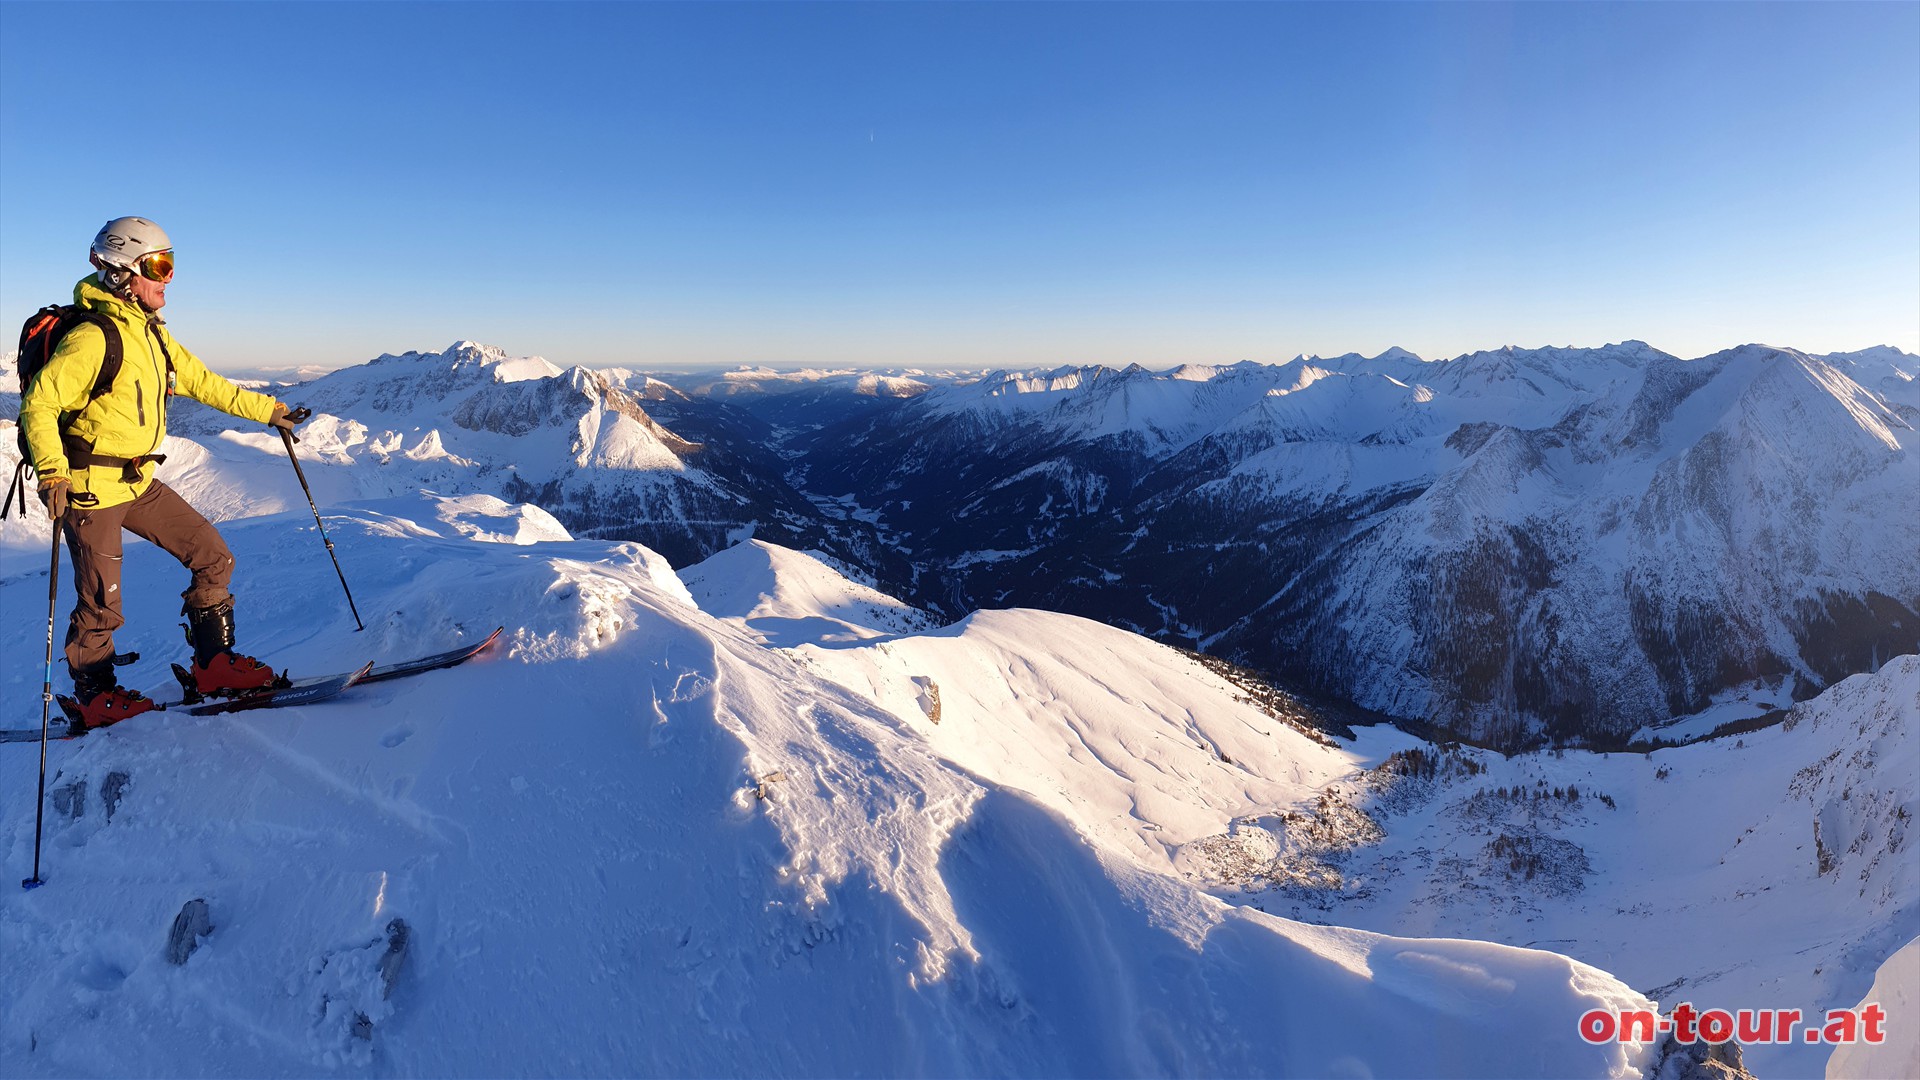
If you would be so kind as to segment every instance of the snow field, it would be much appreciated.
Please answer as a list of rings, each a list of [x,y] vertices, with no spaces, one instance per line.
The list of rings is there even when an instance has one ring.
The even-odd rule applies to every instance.
[[[953,674],[940,726],[827,678],[740,626],[702,613],[664,561],[641,546],[548,539],[554,526],[494,499],[421,496],[325,510],[368,630],[356,634],[305,508],[223,527],[237,555],[240,643],[304,675],[443,649],[507,625],[503,646],[459,670],[356,689],[325,705],[222,717],[150,716],[51,750],[52,788],[80,784],[89,795],[73,814],[49,813],[43,889],[0,891],[0,1072],[9,1075],[740,1075],[902,1074],[1635,1075],[1642,1051],[1579,1043],[1573,1021],[1588,1008],[1643,1007],[1645,1000],[1602,972],[1550,953],[1297,924],[1210,897],[1169,872],[1166,848],[1143,833],[1201,831],[1177,806],[1181,774],[1205,779],[1215,815],[1308,786],[1311,771],[1268,782],[1161,731],[1171,708],[1199,705],[1190,727],[1227,750],[1289,745],[1283,733],[1236,732],[1232,699],[1204,701],[1113,640],[1042,625],[1049,648],[1001,699]],[[147,544],[128,545],[126,648],[143,653],[124,681],[158,689],[185,648],[173,623],[181,571]],[[12,545],[1,587],[7,656],[38,655],[45,587],[22,544]],[[33,753],[0,758],[0,856],[23,877],[32,860]],[[1061,793],[1015,770],[1025,729],[1087,733]],[[183,967],[161,955],[173,914],[196,896],[208,900],[215,929]],[[38,666],[15,665],[0,688],[5,726],[37,725]],[[391,919],[409,923],[414,941],[391,1000],[379,995],[378,958]],[[1006,654],[1028,630],[987,616],[950,633]],[[1131,786],[1155,830],[1115,823],[1116,791]],[[114,772],[128,777],[110,820],[100,793]],[[1104,680],[1132,703],[1103,705],[1091,686]],[[1012,733],[962,732],[998,720]]]
[[[1904,657],[1795,708],[1791,723],[1709,743],[1642,754],[1462,754],[1482,771],[1382,797],[1356,775],[1396,751],[1429,745],[1389,728],[1362,728],[1359,742],[1330,749],[1267,716],[1182,655],[1088,620],[1038,611],[984,611],[945,629],[863,640],[844,634],[791,649],[803,664],[885,707],[960,770],[1044,806],[1115,863],[1184,878],[1235,904],[1391,933],[1480,938],[1559,951],[1608,967],[1669,1008],[1684,1000],[1698,1007],[1821,1010],[1854,1004],[1881,959],[1920,929],[1920,877],[1908,836],[1920,795],[1920,657]],[[832,571],[792,561],[727,580],[729,611],[747,611],[743,597],[830,597]],[[1746,1059],[1763,1076],[1819,1073],[1831,1047],[1749,1045]],[[1304,857],[1331,858],[1345,881],[1333,888],[1286,887],[1285,868],[1306,865]],[[1487,854],[1498,839],[1541,857],[1541,873],[1521,875]],[[727,552],[687,574],[742,562]],[[1500,788],[1530,793],[1518,801],[1484,797]],[[1358,845],[1329,857],[1319,843]]]

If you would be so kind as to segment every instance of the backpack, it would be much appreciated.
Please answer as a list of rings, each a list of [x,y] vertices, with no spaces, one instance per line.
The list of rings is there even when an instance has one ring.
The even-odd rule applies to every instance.
[[[17,356],[18,385],[22,398],[33,379],[49,361],[65,335],[84,322],[99,327],[104,336],[105,349],[102,364],[87,398],[90,403],[110,390],[123,364],[123,348],[119,331],[110,318],[78,305],[50,305],[41,309],[28,319],[22,328]],[[0,505],[0,519],[7,517],[17,494],[22,514],[26,512],[25,475],[32,470],[23,427],[18,425],[16,416],[16,443],[20,459],[4,503]],[[73,413],[61,417],[62,428],[73,419]]]

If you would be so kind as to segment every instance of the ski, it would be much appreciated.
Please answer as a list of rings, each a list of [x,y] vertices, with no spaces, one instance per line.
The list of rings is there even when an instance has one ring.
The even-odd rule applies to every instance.
[[[315,703],[335,696],[362,680],[373,670],[374,665],[370,662],[355,672],[292,681],[288,686],[268,689],[230,698],[155,705],[153,712],[184,709],[191,715],[210,715],[254,709],[284,707]],[[48,740],[66,740],[78,738],[95,729],[86,727],[80,719],[79,703],[64,695],[56,695],[56,700],[65,716],[63,720],[50,724],[47,731]],[[0,730],[0,743],[39,741],[39,728]]]
[[[359,684],[367,684],[405,677],[429,671],[456,666],[486,650],[496,642],[504,631],[504,627],[499,627],[480,643],[430,656],[388,665],[374,667],[371,672],[359,680]]]
[[[63,719],[49,722],[47,733],[48,740],[61,740],[75,738],[84,733],[84,729],[68,720]],[[41,737],[41,729],[36,727],[21,729],[0,729],[0,744],[14,742],[38,742]]]
[[[365,678],[375,666],[370,662],[358,670],[284,688],[271,689],[256,693],[194,705],[187,708],[189,715],[202,716],[257,709],[288,707],[316,703],[336,696]]]
[[[479,643],[428,656],[376,667],[372,662],[356,672],[297,680],[287,686],[240,697],[207,701],[178,701],[157,705],[155,711],[185,708],[191,715],[210,715],[255,709],[287,707],[326,700],[358,685],[396,679],[459,665],[492,647],[505,631],[501,626]],[[78,707],[69,697],[55,696],[67,718],[51,723],[46,731],[48,740],[68,740],[83,736],[90,730],[77,721]],[[0,743],[39,741],[42,731],[38,728],[0,729]]]

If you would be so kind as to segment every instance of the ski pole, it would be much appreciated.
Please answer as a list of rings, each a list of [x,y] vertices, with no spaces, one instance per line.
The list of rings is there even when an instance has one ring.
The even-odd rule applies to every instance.
[[[44,884],[39,874],[45,797],[48,734],[51,707],[54,696],[52,691],[53,645],[57,607],[57,589],[59,573],[59,549],[65,514],[53,520],[49,593],[49,616],[46,643],[46,663],[43,690],[43,718],[40,757],[38,797],[36,803],[36,827],[33,874],[22,882],[22,889],[31,890]]]
[[[295,439],[290,429],[280,428],[286,450],[314,516],[325,546],[330,556],[356,622],[356,631],[362,631],[364,627],[337,559],[332,542],[327,534],[310,489],[294,450]],[[305,419],[301,414],[311,415],[308,410],[302,408],[289,415]]]

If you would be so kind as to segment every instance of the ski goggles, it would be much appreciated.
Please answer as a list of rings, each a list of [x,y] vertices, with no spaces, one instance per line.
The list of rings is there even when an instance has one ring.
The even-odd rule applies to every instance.
[[[150,280],[161,283],[171,282],[175,271],[174,254],[172,248],[146,254],[136,260],[135,267],[142,276]]]

